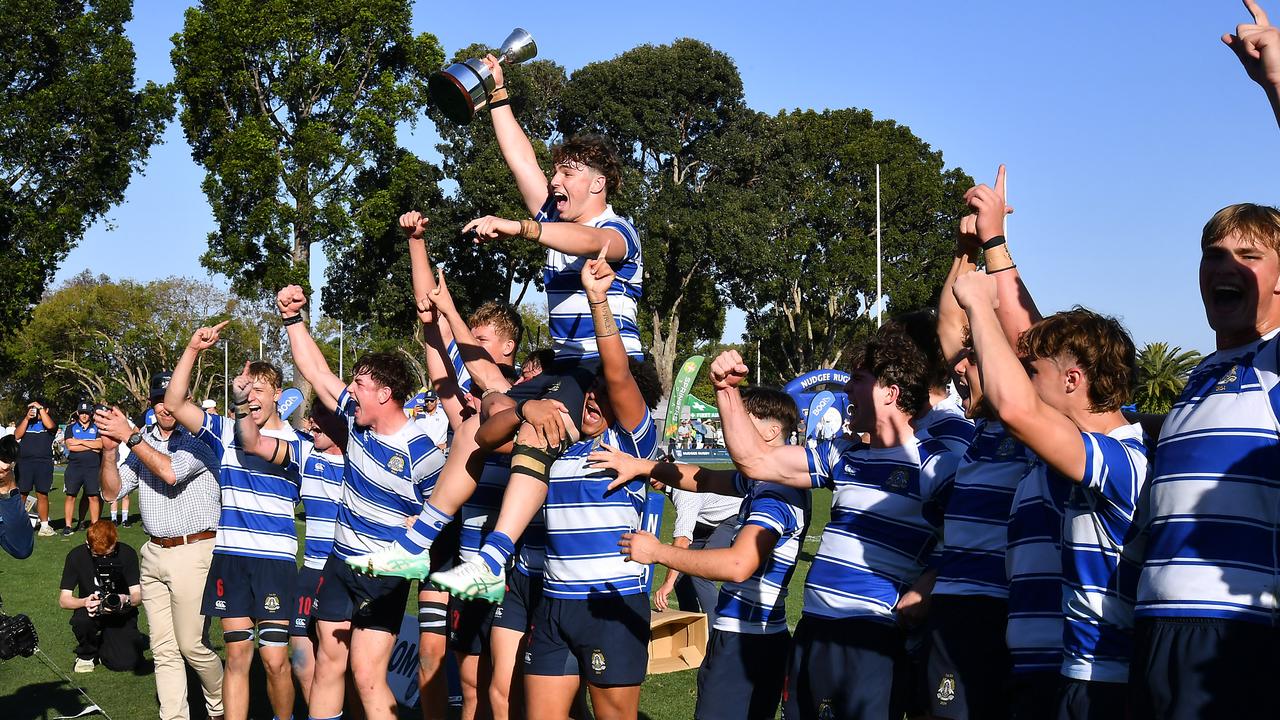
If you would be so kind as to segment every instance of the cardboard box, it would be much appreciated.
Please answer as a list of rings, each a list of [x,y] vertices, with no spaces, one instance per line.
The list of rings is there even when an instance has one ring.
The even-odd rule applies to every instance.
[[[706,614],[669,610],[651,613],[651,637],[649,648],[648,674],[659,674],[696,668],[700,666],[705,654],[709,631]]]

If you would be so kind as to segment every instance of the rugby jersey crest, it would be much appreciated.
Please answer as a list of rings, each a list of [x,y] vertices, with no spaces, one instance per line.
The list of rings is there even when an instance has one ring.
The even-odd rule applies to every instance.
[[[811,493],[797,488],[752,480],[737,472],[734,477],[734,489],[743,496],[739,519],[743,526],[756,525],[772,532],[778,536],[772,553],[749,578],[741,582],[725,582],[721,586],[717,602],[715,628],[722,631],[749,634],[771,634],[788,630],[785,603],[787,587],[792,577],[810,520]]]
[[[389,546],[404,530],[404,521],[407,516],[420,514],[423,503],[434,487],[444,462],[444,456],[417,424],[408,421],[393,435],[380,435],[353,422],[357,403],[345,388],[337,401],[337,412],[347,420],[349,431],[347,450],[347,471],[335,534],[334,551],[340,559],[375,552]]]
[[[306,453],[301,474],[301,498],[305,515],[304,566],[321,570],[332,550],[337,520],[338,509],[341,501],[346,465],[344,455],[317,451],[311,443],[304,442]]]
[[[603,443],[636,457],[648,458],[656,451],[658,440],[652,419],[647,410],[643,420],[634,430],[628,430],[615,423],[599,437],[576,443],[555,461],[550,470],[547,500],[545,504],[546,550],[543,591],[546,596],[567,599],[585,599],[596,596],[641,594],[647,591],[642,579],[645,566],[627,561],[619,552],[617,544],[621,535],[640,527],[646,494],[645,483],[638,479],[611,492],[606,491],[612,478],[586,464],[589,453]]]
[[[1276,422],[1280,400],[1280,342],[1274,332],[1250,345],[1211,354],[1191,374],[1181,396],[1164,421],[1155,455],[1146,525],[1148,534],[1138,590],[1137,616],[1225,618],[1275,625],[1280,618],[1276,595],[1280,592],[1280,565],[1276,549],[1280,544],[1280,423]]]
[[[261,428],[260,435],[276,438],[289,445],[289,459],[285,465],[277,465],[244,451],[235,436],[235,419],[207,413],[196,437],[210,447],[220,462],[219,482],[221,499],[221,509],[214,553],[296,561],[297,543],[294,510],[300,496],[299,462],[302,450],[300,438],[287,424],[276,430]]]
[[[953,487],[944,515],[943,543],[934,594],[949,595],[975,595],[1008,598],[1008,580],[1005,564],[1009,520],[1014,497],[1019,481],[1031,468],[1035,457],[997,421],[982,420],[978,424],[974,438],[958,466]]]
[[[941,531],[941,514],[927,519],[929,503],[945,506],[958,460],[940,441],[909,439],[904,445],[890,448],[873,448],[844,439],[825,442],[806,451],[813,487],[827,487],[833,490],[831,518],[823,533],[819,549],[806,578],[804,615],[834,619],[864,617],[890,623],[894,621],[894,609],[900,597],[920,575]]]
[[[549,330],[556,358],[594,358],[599,356],[589,304],[581,282],[581,269],[588,258],[548,249],[543,272],[543,279],[548,302]],[[622,259],[610,263],[617,274],[608,292],[609,304],[628,355],[638,358],[643,355],[637,319],[637,304],[642,292],[643,267],[639,234],[630,221],[614,213],[610,205],[603,213],[583,224],[593,227],[614,229],[625,243],[626,253]],[[535,218],[540,222],[559,222],[554,199],[550,198]]]

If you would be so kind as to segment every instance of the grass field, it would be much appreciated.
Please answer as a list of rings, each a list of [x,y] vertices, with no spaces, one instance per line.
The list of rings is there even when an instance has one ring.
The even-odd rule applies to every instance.
[[[37,628],[42,652],[77,683],[115,720],[157,717],[154,676],[150,672],[116,673],[99,666],[92,674],[72,674],[74,640],[68,622],[71,613],[56,605],[64,556],[76,544],[84,542],[83,531],[69,537],[37,537],[35,554],[21,562],[0,553],[0,591],[7,614],[29,614]],[[81,696],[60,676],[37,657],[14,659],[0,664],[0,720],[47,720],[66,715],[76,715],[86,704]],[[696,670],[648,677],[641,693],[641,717],[656,720],[686,720],[693,715]],[[793,628],[799,616],[801,589],[808,564],[817,549],[818,536],[829,515],[829,493],[821,491],[814,496],[814,516],[801,557],[801,563],[791,583],[787,614]],[[258,678],[252,682],[253,696],[250,718],[271,718],[260,667],[254,667]],[[54,529],[62,528],[61,468],[49,499]],[[137,548],[146,540],[139,523],[131,528],[119,530],[123,541]],[[215,620],[209,636],[214,647],[221,654],[223,649],[220,628]],[[664,517],[663,536],[669,539],[674,515],[669,505]],[[196,702],[192,712],[203,717],[202,703]],[[305,708],[300,704],[295,717],[306,718]],[[655,585],[662,581],[664,569],[657,569]],[[415,715],[404,710],[400,717],[412,719]],[[137,520],[136,496],[131,509]],[[140,625],[146,633],[145,612]],[[190,697],[200,697],[194,686]]]

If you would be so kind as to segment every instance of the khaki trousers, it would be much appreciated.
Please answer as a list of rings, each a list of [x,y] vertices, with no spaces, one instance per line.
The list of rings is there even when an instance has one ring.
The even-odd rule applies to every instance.
[[[215,541],[208,539],[170,548],[162,548],[149,541],[142,545],[140,568],[143,605],[147,613],[161,720],[190,720],[187,696],[187,680],[185,665],[189,664],[198,674],[203,690],[208,716],[223,715],[222,695],[223,665],[217,654],[203,642],[205,618],[201,613],[203,595]]]

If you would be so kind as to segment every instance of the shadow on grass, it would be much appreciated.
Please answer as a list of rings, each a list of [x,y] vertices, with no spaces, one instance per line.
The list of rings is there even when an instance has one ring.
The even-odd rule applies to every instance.
[[[76,715],[87,705],[81,695],[62,680],[58,680],[24,686],[13,693],[0,699],[0,716],[8,720],[48,720],[59,716]]]

